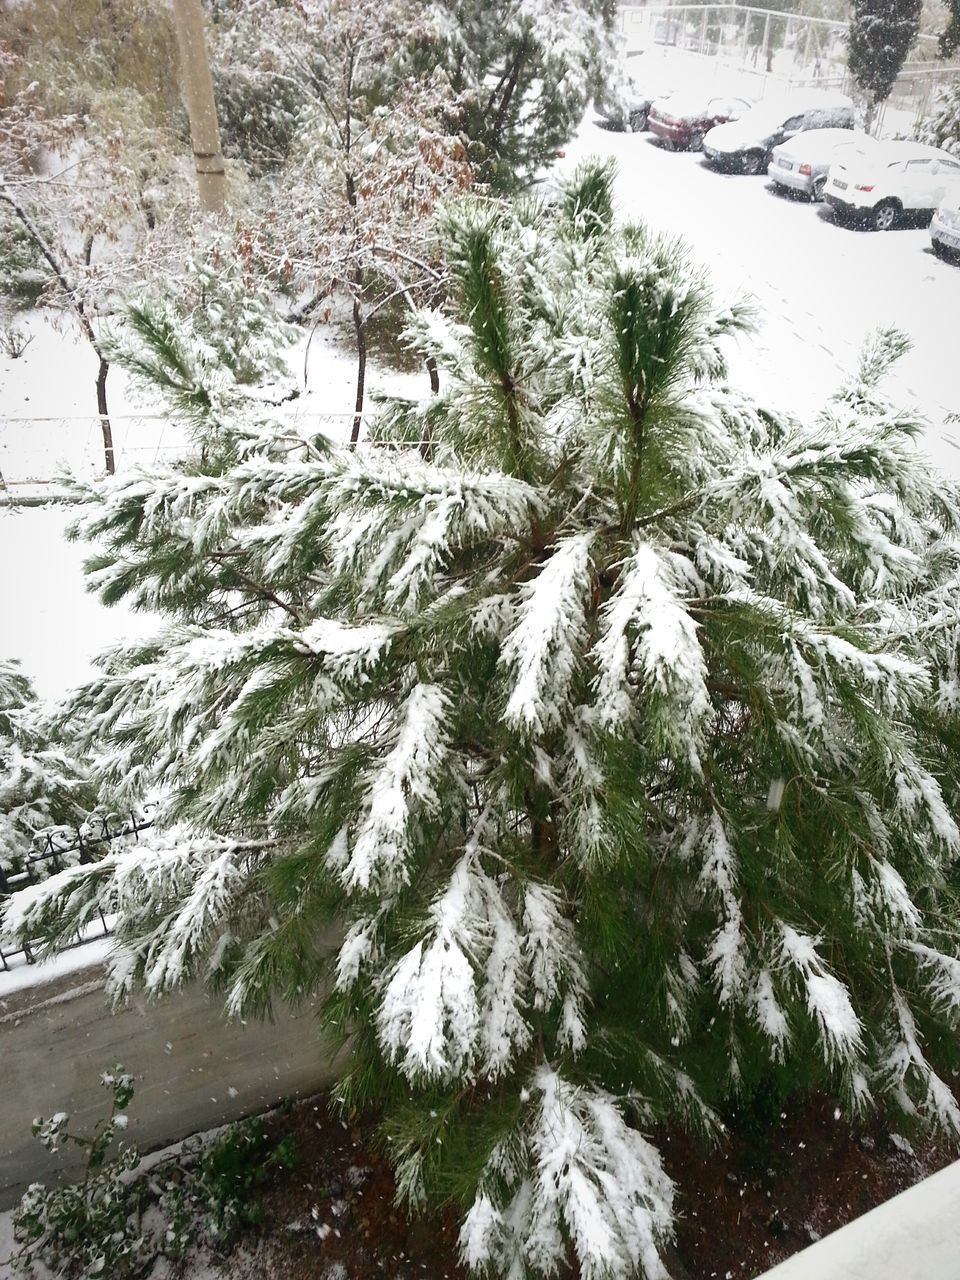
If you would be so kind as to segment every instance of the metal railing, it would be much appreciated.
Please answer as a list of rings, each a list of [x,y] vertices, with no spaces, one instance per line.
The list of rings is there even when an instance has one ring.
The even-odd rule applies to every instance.
[[[106,474],[99,418],[95,415],[32,416],[0,414],[0,503],[13,504],[23,494],[28,502],[46,501],[57,494],[48,492],[65,469],[89,481]],[[185,426],[169,414],[111,414],[114,439],[114,458],[117,475],[140,465],[149,466],[183,457],[193,447]],[[347,435],[356,415],[351,412],[322,412],[299,411],[292,405],[270,410],[276,420],[295,429],[338,439]]]
[[[38,833],[34,840],[34,849],[24,858],[20,871],[9,873],[0,864],[0,898],[6,897],[41,881],[70,865],[91,863],[97,859],[97,851],[119,839],[132,837],[138,840],[141,832],[153,827],[157,808],[156,803],[148,803],[127,814],[93,814],[82,824],[75,828],[60,826]],[[35,958],[29,941],[25,941],[20,948],[0,948],[0,967],[9,970],[8,960],[20,953],[30,965]],[[97,911],[105,935],[111,931],[102,910]],[[77,942],[85,941],[78,935]]]
[[[624,56],[628,57],[653,48],[714,58],[715,69],[758,78],[757,97],[765,96],[768,79],[780,87],[847,87],[847,20],[819,17],[768,8],[755,8],[736,3],[713,4],[623,5],[619,17]],[[919,36],[901,84],[901,97],[907,99],[911,109],[922,110],[924,105],[911,90],[910,76],[921,70],[939,84],[946,82],[960,67],[938,60],[936,37]]]

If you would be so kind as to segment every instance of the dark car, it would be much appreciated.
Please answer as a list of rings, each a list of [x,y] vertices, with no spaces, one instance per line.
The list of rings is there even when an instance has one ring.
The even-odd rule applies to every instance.
[[[702,150],[705,134],[716,125],[737,120],[747,112],[753,104],[744,98],[720,95],[709,97],[679,94],[667,98],[657,100],[649,110],[647,123],[649,130],[665,144],[675,149]]]
[[[620,85],[610,88],[596,99],[594,104],[601,126],[615,131],[638,132],[646,130],[648,126],[648,114],[654,101],[671,93],[673,89],[660,84],[648,83],[642,88],[632,77],[626,77]]]
[[[733,172],[751,174],[766,174],[773,147],[806,130],[833,128],[854,129],[854,105],[845,95],[823,91],[796,91],[781,98],[759,102],[737,121],[715,126],[705,137],[703,147],[705,157],[713,167]]]

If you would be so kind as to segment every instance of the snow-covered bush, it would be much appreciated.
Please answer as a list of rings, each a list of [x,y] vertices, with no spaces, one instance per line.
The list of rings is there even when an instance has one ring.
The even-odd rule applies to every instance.
[[[15,1272],[33,1278],[41,1266],[64,1280],[83,1280],[95,1276],[127,1277],[142,1274],[150,1260],[140,1219],[144,1203],[141,1187],[132,1184],[127,1176],[140,1159],[136,1148],[122,1141],[128,1121],[126,1110],[133,1095],[133,1078],[119,1065],[101,1076],[101,1085],[111,1093],[111,1111],[88,1136],[69,1129],[70,1116],[61,1111],[46,1120],[39,1116],[33,1123],[33,1134],[51,1154],[73,1144],[85,1155],[85,1173],[81,1181],[48,1187],[40,1183],[30,1184],[14,1214],[14,1237],[18,1247],[11,1261]],[[117,1146],[110,1160],[106,1159],[116,1140]]]
[[[922,122],[918,131],[918,139],[923,142],[943,149],[956,155],[960,155],[960,79],[950,85],[942,88],[938,94],[932,111]]]
[[[297,329],[278,318],[276,298],[258,277],[246,273],[230,239],[215,232],[188,251],[180,269],[161,288],[157,286],[126,311],[126,321],[103,345],[111,360],[131,374],[138,388],[154,395],[157,384],[176,397],[181,408],[196,403],[198,413],[209,416],[215,403],[220,406],[235,397],[267,395],[288,399],[295,393],[285,352],[297,336]]]
[[[89,1280],[93,1277],[130,1278],[154,1273],[154,1264],[161,1258],[180,1263],[194,1244],[219,1252],[227,1251],[243,1228],[259,1226],[264,1212],[259,1192],[281,1170],[291,1170],[296,1164],[296,1144],[290,1136],[276,1142],[266,1132],[260,1118],[225,1127],[214,1135],[190,1137],[167,1154],[143,1164],[137,1146],[125,1140],[134,1088],[134,1078],[120,1064],[102,1074],[100,1083],[111,1092],[111,1109],[89,1135],[72,1131],[67,1113],[34,1120],[33,1134],[53,1154],[73,1144],[85,1154],[84,1176],[77,1182],[30,1185],[14,1215],[14,1270],[31,1280],[53,1273],[60,1280]]]
[[[22,871],[30,854],[36,852],[35,838],[42,830],[67,825],[74,831],[96,804],[96,793],[85,766],[72,755],[44,721],[34,690],[16,662],[0,659],[0,871],[9,876]],[[49,862],[31,864],[34,875],[42,875],[54,865]],[[70,855],[64,855],[63,861],[70,861]]]
[[[554,1274],[574,1249],[584,1278],[663,1274],[658,1249],[672,1227],[674,1192],[646,1130],[686,1124],[720,1135],[719,1109],[770,1084],[830,1090],[852,1115],[883,1106],[958,1132],[960,1114],[942,1073],[955,1064],[960,993],[958,637],[959,501],[915,445],[924,423],[884,400],[879,382],[906,342],[888,331],[870,341],[855,376],[805,422],[744,397],[727,382],[725,347],[750,326],[744,307],[720,305],[681,247],[638,226],[612,228],[610,174],[593,164],[573,178],[554,209],[463,202],[444,218],[450,306],[417,316],[411,336],[442,368],[439,395],[387,405],[373,443],[353,450],[228,414],[203,461],[89,488],[79,532],[102,543],[94,585],[172,618],[154,640],[106,655],[103,674],[73,700],[72,731],[101,746],[110,787],[166,787],[165,828],[150,847],[62,873],[5,913],[4,931],[62,941],[100,905],[119,914],[113,983],[162,992],[195,975],[212,978],[238,1015],[326,989],[328,1019],[354,1047],[340,1095],[347,1106],[377,1100],[405,1198],[458,1197],[466,1208],[461,1249],[471,1267],[503,1275]]]
[[[240,159],[255,172],[269,172],[284,163],[295,140],[300,112],[311,100],[309,89],[298,81],[303,69],[298,52],[286,46],[273,44],[258,17],[262,17],[262,8],[241,4],[217,6],[210,15],[211,63],[221,139],[226,154]],[[322,27],[314,32],[315,38],[322,38]],[[275,20],[275,14],[269,14],[266,21]]]

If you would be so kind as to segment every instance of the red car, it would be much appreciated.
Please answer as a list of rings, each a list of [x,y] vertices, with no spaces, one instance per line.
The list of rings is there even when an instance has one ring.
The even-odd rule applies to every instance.
[[[708,98],[700,98],[687,94],[679,94],[654,102],[648,114],[648,130],[673,149],[701,150],[705,134],[716,125],[739,119],[753,104],[745,99],[721,95]]]

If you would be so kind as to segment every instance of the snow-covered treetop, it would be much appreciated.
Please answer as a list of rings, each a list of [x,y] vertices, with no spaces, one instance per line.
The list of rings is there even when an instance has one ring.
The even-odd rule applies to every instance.
[[[456,95],[460,124],[471,145],[471,155],[482,180],[503,191],[526,186],[571,138],[595,92],[613,77],[616,63],[614,39],[615,5],[609,0],[494,0],[480,5],[473,0],[433,0],[426,8],[435,30],[424,42],[424,55],[442,66]]]
[[[101,544],[90,578],[102,595],[165,613],[171,621],[153,640],[105,655],[103,674],[74,697],[67,722],[80,741],[107,745],[101,774],[110,787],[165,790],[163,831],[152,852],[64,872],[4,922],[7,933],[65,940],[96,901],[119,913],[115,982],[162,991],[195,974],[213,977],[237,1013],[329,986],[328,1017],[354,1044],[344,1101],[381,1100],[404,1196],[454,1192],[471,1205],[461,1238],[465,1259],[502,1275],[553,1274],[573,1246],[586,1276],[663,1275],[657,1250],[670,1221],[672,1192],[655,1151],[631,1126],[681,1122],[718,1132],[717,1106],[769,1078],[832,1089],[853,1113],[881,1103],[960,1131],[960,1114],[940,1073],[950,1069],[960,1008],[956,812],[960,791],[957,660],[960,502],[916,447],[923,421],[883,398],[882,373],[907,345],[897,333],[875,334],[853,376],[806,422],[750,400],[728,383],[726,348],[751,327],[747,308],[721,304],[678,244],[612,220],[609,170],[588,164],[546,205],[461,201],[441,222],[449,304],[414,316],[408,336],[440,366],[438,395],[386,404],[370,441],[354,450],[298,434],[247,408],[221,415],[188,467],[128,475],[87,491],[77,533]]]

